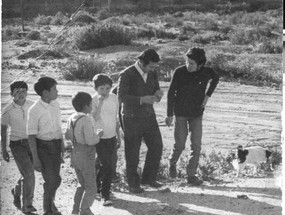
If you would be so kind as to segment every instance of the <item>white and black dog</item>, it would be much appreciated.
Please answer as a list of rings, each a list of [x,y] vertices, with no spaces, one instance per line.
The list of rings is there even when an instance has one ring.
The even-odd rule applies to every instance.
[[[272,153],[270,151],[259,146],[248,147],[244,148],[240,145],[237,149],[237,159],[234,160],[233,163],[234,168],[237,170],[237,177],[240,176],[246,165],[253,165],[254,167],[254,172],[257,173],[258,168],[259,164],[264,163],[266,163],[265,162],[269,164],[269,167],[271,170],[270,157]]]

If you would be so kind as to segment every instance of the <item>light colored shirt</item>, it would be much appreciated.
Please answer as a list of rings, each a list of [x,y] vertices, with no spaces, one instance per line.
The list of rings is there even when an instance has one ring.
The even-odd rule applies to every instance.
[[[103,129],[103,136],[100,138],[105,139],[112,138],[116,136],[116,126],[118,121],[119,105],[117,95],[110,93],[108,97],[103,99],[103,103],[101,108],[100,117],[95,123],[96,128]],[[92,112],[96,110],[98,108],[99,100],[99,96],[97,93],[93,96],[92,101]]]
[[[94,128],[93,128],[91,116],[85,114],[80,112],[75,112],[77,113],[72,114],[67,123],[67,129],[65,134],[65,138],[72,141],[74,144],[74,137],[75,135],[76,142],[79,144],[94,145],[98,143],[100,139],[98,135],[94,132]],[[73,129],[73,127],[75,123],[74,132]],[[74,135],[73,137],[73,131]],[[78,118],[81,117],[80,119]]]
[[[58,102],[54,100],[49,103],[44,102],[41,98],[29,109],[28,116],[27,131],[28,135],[35,135],[39,139],[45,140],[60,139],[62,138],[61,126],[61,122],[60,107]]]
[[[146,83],[148,75],[147,73],[143,72],[139,65],[138,64],[138,60],[135,64],[135,67],[142,77],[145,83]]]
[[[34,104],[34,101],[28,100],[26,100],[23,106],[17,105],[14,101],[8,104],[3,108],[1,116],[2,120],[0,124],[5,125],[10,127],[10,140],[15,141],[22,139],[26,139],[28,138],[26,126],[27,124],[28,113],[28,109]]]

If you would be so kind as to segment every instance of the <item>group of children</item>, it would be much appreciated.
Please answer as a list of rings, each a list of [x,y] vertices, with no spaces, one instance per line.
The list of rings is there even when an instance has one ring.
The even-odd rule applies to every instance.
[[[24,213],[30,213],[36,211],[33,205],[35,182],[34,170],[41,172],[44,180],[43,207],[44,215],[61,215],[54,203],[56,192],[61,183],[60,171],[60,167],[64,154],[64,140],[61,127],[61,117],[59,104],[56,100],[58,95],[56,79],[48,77],[41,77],[34,85],[35,92],[41,97],[38,101],[34,102],[27,99],[28,85],[23,81],[17,81],[11,84],[10,88],[13,101],[7,105],[2,111],[1,134],[1,142],[3,159],[9,163],[9,154],[7,150],[7,132],[10,127],[10,149],[20,172],[22,176],[15,187],[11,191],[14,198],[14,205]],[[98,74],[93,78],[94,86],[96,93],[92,98],[90,94],[83,92],[78,92],[72,99],[72,104],[75,110],[68,120],[64,139],[71,140],[73,148],[72,150],[71,161],[78,179],[79,185],[75,193],[72,214],[89,215],[93,214],[90,209],[98,192],[101,194],[104,206],[112,205],[110,198],[110,190],[113,177],[115,173],[117,150],[120,144],[119,102],[117,96],[110,92],[112,87],[112,80],[107,76],[103,74]],[[98,162],[98,168],[95,167]],[[22,202],[20,198],[22,194]]]

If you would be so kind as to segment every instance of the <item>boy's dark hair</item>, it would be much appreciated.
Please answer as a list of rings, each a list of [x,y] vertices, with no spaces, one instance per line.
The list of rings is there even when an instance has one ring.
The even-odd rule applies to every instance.
[[[50,91],[51,88],[56,84],[57,84],[56,80],[50,77],[42,77],[40,78],[39,78],[37,82],[34,85],[34,89],[36,93],[40,96],[42,96],[44,90]]]
[[[101,86],[108,85],[110,85],[111,88],[113,83],[112,81],[113,80],[106,75],[102,74],[98,74],[93,77],[93,81],[95,89],[96,89]]]
[[[17,81],[13,82],[10,86],[11,94],[14,90],[15,89],[19,88],[23,88],[27,90],[28,90],[28,86],[26,82],[22,81]]]
[[[92,98],[91,95],[85,92],[79,92],[74,96],[73,96],[72,100],[72,104],[74,108],[77,112],[79,112],[83,111],[83,110],[86,105],[88,106],[92,102]]]
[[[204,66],[206,62],[206,58],[204,49],[199,48],[195,47],[190,49],[189,49],[186,54],[187,57],[195,61],[199,67],[200,65]]]
[[[153,49],[147,49],[143,51],[138,57],[138,59],[142,61],[144,65],[148,65],[150,62],[157,63],[160,61],[160,58],[157,52]]]

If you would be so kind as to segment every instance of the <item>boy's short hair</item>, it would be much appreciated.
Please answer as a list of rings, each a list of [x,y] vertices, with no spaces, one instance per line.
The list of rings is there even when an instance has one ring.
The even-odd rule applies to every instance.
[[[138,59],[142,61],[145,64],[143,65],[148,65],[150,62],[157,63],[160,61],[160,58],[157,52],[153,49],[147,49],[143,51],[138,57]]]
[[[42,96],[44,90],[50,91],[51,88],[56,84],[57,84],[56,80],[50,77],[42,77],[40,78],[39,78],[37,82],[34,85],[34,89],[36,93],[40,96]]]
[[[23,88],[26,89],[28,92],[28,86],[26,82],[22,81],[17,81],[13,82],[10,86],[11,94],[14,90],[15,89],[19,88]]]
[[[205,64],[207,59],[206,58],[204,49],[195,47],[190,49],[189,49],[186,54],[187,57],[193,60],[197,63],[198,67],[199,65],[203,65]]]
[[[106,75],[102,74],[98,74],[93,77],[93,81],[95,89],[96,89],[101,86],[107,85],[111,85],[109,86],[112,87],[113,82],[111,78]]]
[[[72,100],[72,104],[74,108],[77,112],[79,112],[83,111],[83,110],[86,105],[88,106],[92,102],[92,98],[91,95],[85,92],[78,92],[77,94],[73,96]]]

